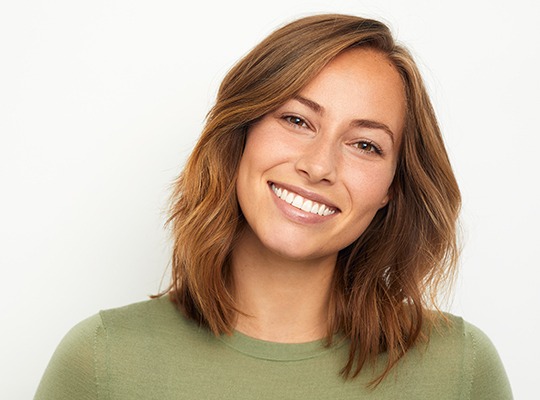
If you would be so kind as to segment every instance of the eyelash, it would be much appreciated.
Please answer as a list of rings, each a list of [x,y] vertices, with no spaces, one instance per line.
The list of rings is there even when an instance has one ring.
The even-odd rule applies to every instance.
[[[296,128],[309,128],[309,124],[303,119],[300,117],[293,115],[285,115],[281,118],[284,120],[289,124]],[[295,119],[298,123],[293,122],[290,120]]]
[[[368,140],[360,140],[360,141],[353,143],[353,147],[355,147],[361,151],[368,153],[374,153],[378,155],[382,155],[383,152],[381,148],[373,142]],[[369,147],[371,147],[371,150],[367,150],[364,148],[362,148],[362,146]]]
[[[373,142],[369,140],[360,140],[360,141],[353,143],[352,146],[363,152],[368,153],[374,153],[378,155],[382,155],[383,153],[382,149],[378,145]],[[309,129],[310,127],[308,123],[302,118],[294,115],[285,115],[281,118],[296,129],[304,128]],[[361,146],[372,148],[367,150]],[[292,122],[293,118],[297,122]]]

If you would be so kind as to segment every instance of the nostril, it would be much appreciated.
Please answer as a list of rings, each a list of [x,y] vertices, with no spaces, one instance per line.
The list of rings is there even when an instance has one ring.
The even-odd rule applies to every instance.
[[[306,158],[302,158],[297,161],[296,165],[296,169],[298,172],[309,180],[319,182],[319,181],[332,182],[335,176],[335,169],[333,163],[327,161],[317,160],[307,160]]]

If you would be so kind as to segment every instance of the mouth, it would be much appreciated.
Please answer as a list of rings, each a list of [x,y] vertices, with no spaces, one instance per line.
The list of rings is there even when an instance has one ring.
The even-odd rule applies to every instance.
[[[275,195],[281,200],[289,204],[294,207],[309,213],[316,214],[320,216],[329,216],[336,213],[338,209],[323,203],[314,201],[304,197],[292,191],[282,188],[278,186],[274,183],[270,183],[271,188]]]

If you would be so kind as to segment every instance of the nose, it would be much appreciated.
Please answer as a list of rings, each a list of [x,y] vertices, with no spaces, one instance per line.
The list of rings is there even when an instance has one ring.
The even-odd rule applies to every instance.
[[[338,157],[337,156],[338,150],[336,144],[332,142],[329,138],[324,138],[322,134],[303,145],[298,159],[295,165],[297,172],[313,183],[321,182],[334,183],[336,178]]]

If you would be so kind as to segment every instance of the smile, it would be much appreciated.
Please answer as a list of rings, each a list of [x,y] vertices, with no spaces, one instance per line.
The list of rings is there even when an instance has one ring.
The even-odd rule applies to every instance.
[[[272,190],[278,198],[295,207],[309,213],[316,214],[322,216],[328,216],[334,214],[336,211],[336,209],[331,207],[305,198],[293,192],[278,187],[272,182],[271,187]]]

